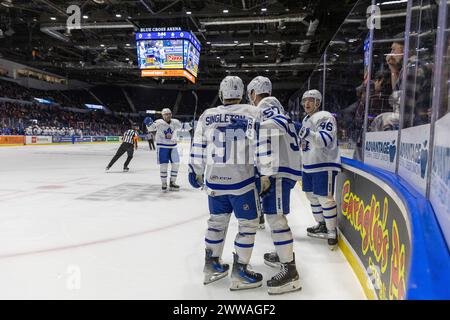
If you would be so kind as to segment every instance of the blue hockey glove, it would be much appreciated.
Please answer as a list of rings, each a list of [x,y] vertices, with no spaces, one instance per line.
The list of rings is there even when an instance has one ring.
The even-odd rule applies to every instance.
[[[150,117],[146,117],[144,120],[144,124],[147,126],[151,125],[153,123],[153,119]]]
[[[195,174],[196,173],[190,172],[188,178],[189,182],[192,187],[197,189],[202,187],[203,183],[203,177]]]
[[[248,125],[248,121],[249,120],[245,119],[232,118],[231,120],[231,124],[227,126],[227,128],[234,129],[238,129],[247,130]]]

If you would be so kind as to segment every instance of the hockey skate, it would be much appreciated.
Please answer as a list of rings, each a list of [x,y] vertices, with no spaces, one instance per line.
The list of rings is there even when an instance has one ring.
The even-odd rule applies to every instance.
[[[105,171],[109,171],[110,169],[110,167],[108,165],[105,169]]]
[[[129,168],[127,167],[126,166],[123,170],[123,172],[129,172]]]
[[[162,185],[162,187],[161,187],[163,191],[166,191],[167,189],[167,182],[163,182]]]
[[[328,240],[328,245],[331,251],[335,250],[338,244],[338,238],[337,231],[336,229],[334,230],[330,230],[329,229],[327,237],[328,236],[327,242]]]
[[[228,275],[229,268],[229,264],[221,264],[219,257],[212,257],[212,252],[210,249],[206,249],[205,254],[204,278],[204,285],[214,282],[223,278]]]
[[[179,191],[180,188],[179,185],[175,184],[174,182],[170,182],[170,186],[169,187],[170,191]]]
[[[265,221],[264,214],[261,214],[260,218],[259,219],[259,223],[258,228],[261,229],[265,229]]]
[[[321,222],[316,225],[317,226],[307,228],[307,235],[311,237],[319,238],[323,239],[327,239],[327,229],[325,223],[326,222]]]
[[[281,263],[278,256],[276,252],[272,252],[268,253],[265,253],[264,256],[264,263],[270,267],[279,268],[281,267]]]
[[[254,272],[248,269],[248,264],[243,264],[238,262],[238,255],[235,253],[233,253],[234,259],[233,268],[231,277],[232,281],[230,289],[232,291],[248,289],[255,288],[262,286],[262,281],[263,279],[262,274]]]
[[[281,271],[269,280],[267,282],[268,289],[268,293],[271,295],[279,294],[301,290],[300,280],[299,279],[299,275],[296,268],[295,261],[295,255],[294,258],[291,262],[287,263],[281,263]]]

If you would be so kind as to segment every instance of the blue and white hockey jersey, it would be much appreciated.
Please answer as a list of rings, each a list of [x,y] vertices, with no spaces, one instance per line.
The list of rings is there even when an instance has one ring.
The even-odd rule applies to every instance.
[[[260,114],[260,121],[258,144],[258,168],[262,175],[282,177],[296,181],[301,178],[301,161],[300,140],[297,134],[294,124],[289,117],[285,115],[284,109],[280,102],[274,97],[266,97],[260,101],[257,107]]]
[[[303,172],[309,173],[327,171],[341,171],[341,163],[339,149],[337,139],[337,123],[333,115],[326,111],[319,111],[310,116],[306,116],[302,123],[302,127],[309,128],[310,132],[308,136],[301,141],[302,154]]]
[[[245,120],[246,119],[259,120],[259,113],[257,108],[246,104],[235,104],[207,109],[200,117],[197,124],[191,149],[190,162],[189,169],[197,175],[204,175],[206,190],[209,195],[227,195],[225,194],[238,195],[243,194],[255,188],[255,167],[256,143],[246,136],[245,130],[239,129],[230,129],[229,126],[232,118]]]
[[[157,147],[166,148],[175,148],[177,145],[177,134],[176,134],[178,130],[190,130],[189,124],[182,124],[179,120],[175,119],[171,119],[171,122],[169,123],[162,119],[158,119],[149,126],[147,128],[150,133],[156,131],[155,139]]]

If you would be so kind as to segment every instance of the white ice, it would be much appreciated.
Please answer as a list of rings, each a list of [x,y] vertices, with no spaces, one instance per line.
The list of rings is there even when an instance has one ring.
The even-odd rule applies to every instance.
[[[162,192],[160,188],[159,169],[156,163],[156,153],[149,151],[148,145],[142,142],[130,165],[130,172],[122,173],[123,156],[107,174],[104,170],[119,144],[58,145],[46,146],[0,147],[0,299],[364,299],[364,293],[341,251],[329,251],[325,241],[306,237],[305,228],[315,222],[303,194],[297,186],[292,195],[292,209],[289,219],[295,238],[295,252],[303,290],[279,296],[268,296],[265,284],[261,288],[235,292],[229,291],[230,278],[204,286],[202,272],[204,260],[204,235],[208,213],[206,194],[188,186],[186,165],[181,166],[178,181],[181,186],[180,192]],[[263,264],[263,254],[274,249],[267,227],[258,233],[251,263],[253,269],[262,273],[266,281],[277,272]],[[237,229],[236,220],[232,218],[223,259],[231,264],[234,237]],[[182,149],[187,152],[188,144],[181,144]]]

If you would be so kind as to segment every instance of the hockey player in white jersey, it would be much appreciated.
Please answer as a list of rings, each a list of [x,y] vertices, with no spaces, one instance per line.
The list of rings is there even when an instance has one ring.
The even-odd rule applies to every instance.
[[[255,119],[258,115],[255,108],[246,104],[240,104],[243,94],[244,86],[242,80],[235,76],[226,76],[220,84],[219,96],[223,104],[217,107],[208,109],[201,115],[197,123],[191,150],[189,170],[189,182],[195,188],[203,187],[207,190],[210,215],[205,240],[206,248],[204,274],[204,285],[228,276],[229,265],[222,263],[221,258],[229,222],[232,211],[238,220],[239,228],[234,244],[235,249],[233,266],[231,290],[238,290],[258,287],[262,285],[262,275],[249,269],[248,265],[252,254],[258,224],[259,208],[259,201],[255,181],[255,171],[254,166],[256,150],[251,141],[247,138],[244,130],[229,128],[232,118],[247,119]]]
[[[338,241],[337,236],[337,206],[334,197],[334,188],[335,178],[338,172],[341,171],[341,164],[338,144],[337,139],[337,124],[333,115],[326,111],[319,111],[322,99],[321,93],[317,90],[309,90],[304,93],[302,99],[302,104],[307,115],[303,120],[299,135],[301,139],[302,151],[303,172],[302,179],[302,188],[310,202],[312,211],[317,225],[307,229],[308,236],[327,238],[329,247],[333,250],[336,246]]]
[[[265,263],[273,267],[281,268],[280,272],[267,281],[268,290],[269,294],[279,294],[294,291],[301,289],[299,277],[296,267],[293,249],[293,239],[286,215],[290,213],[290,191],[301,177],[301,157],[299,140],[294,124],[289,117],[285,115],[284,108],[276,98],[272,96],[272,83],[267,77],[258,76],[247,85],[247,93],[249,101],[260,113],[258,129],[258,166],[261,176],[262,189],[268,189],[261,195],[262,211],[271,229],[272,238],[276,251],[264,255]]]
[[[162,113],[163,119],[159,119],[147,126],[148,132],[156,132],[157,158],[158,163],[160,166],[160,176],[162,184],[162,190],[167,190],[168,165],[171,163],[170,178],[170,182],[169,187],[171,191],[179,191],[179,186],[175,183],[177,178],[179,167],[179,161],[180,163],[179,154],[177,148],[177,143],[176,132],[184,127],[178,119],[172,119],[172,111],[168,108],[164,108],[161,113]]]

